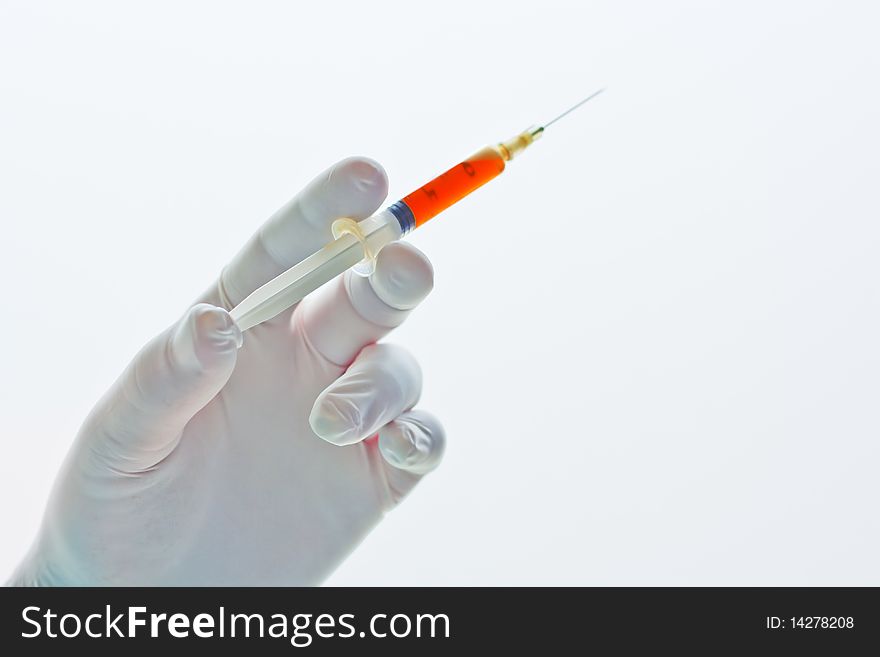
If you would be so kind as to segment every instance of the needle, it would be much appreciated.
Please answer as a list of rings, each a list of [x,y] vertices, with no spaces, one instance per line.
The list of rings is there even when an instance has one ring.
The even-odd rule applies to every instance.
[[[557,121],[564,117],[590,100],[594,98],[603,92],[606,88],[602,88],[587,97],[577,103],[542,126],[545,129]]]

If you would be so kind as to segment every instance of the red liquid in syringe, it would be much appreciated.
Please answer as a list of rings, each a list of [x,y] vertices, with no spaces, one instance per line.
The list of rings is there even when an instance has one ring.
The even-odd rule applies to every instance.
[[[412,212],[416,227],[421,225],[503,172],[505,165],[505,159],[497,148],[489,146],[477,152],[471,157],[445,172],[402,199]]]

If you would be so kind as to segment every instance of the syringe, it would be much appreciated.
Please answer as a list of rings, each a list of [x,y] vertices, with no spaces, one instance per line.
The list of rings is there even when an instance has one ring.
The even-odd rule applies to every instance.
[[[230,313],[242,332],[268,320],[302,300],[305,296],[346,270],[362,262],[361,273],[369,273],[375,256],[383,246],[399,239],[502,173],[507,163],[541,136],[546,128],[604,91],[600,89],[541,126],[531,127],[507,141],[486,147],[385,209],[359,222],[345,218],[337,219],[333,226],[333,241],[257,289],[234,308]]]

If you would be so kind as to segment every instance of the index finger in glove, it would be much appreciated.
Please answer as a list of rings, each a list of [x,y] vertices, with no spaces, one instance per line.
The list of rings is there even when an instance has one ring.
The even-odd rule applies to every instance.
[[[377,210],[387,195],[388,181],[384,169],[372,159],[352,156],[337,163],[315,178],[298,194],[263,224],[221,273],[219,284],[219,301],[228,308],[237,304],[257,288],[319,249],[332,238],[330,225],[339,217],[348,217],[359,220],[367,217]]]

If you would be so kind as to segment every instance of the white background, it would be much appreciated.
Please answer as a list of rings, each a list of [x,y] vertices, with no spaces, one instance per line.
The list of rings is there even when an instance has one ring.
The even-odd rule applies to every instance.
[[[411,236],[436,264],[436,291],[394,338],[418,355],[427,379],[422,405],[443,418],[450,442],[446,460],[329,580],[341,584],[880,584],[880,484],[877,479],[880,429],[880,127],[880,14],[872,2],[581,2],[43,3],[0,2],[0,279],[3,283],[0,493],[0,570],[10,571],[30,543],[56,470],[81,420],[141,344],[177,317],[260,223],[326,165],[349,154],[368,154],[386,165],[396,199],[472,151],[545,119],[603,84],[609,91],[560,123],[503,177]]]

